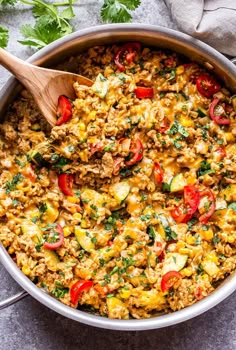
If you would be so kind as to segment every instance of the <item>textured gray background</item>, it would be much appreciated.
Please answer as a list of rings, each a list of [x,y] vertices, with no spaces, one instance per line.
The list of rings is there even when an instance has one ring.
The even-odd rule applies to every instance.
[[[29,296],[15,305],[0,312],[0,350],[70,350],[74,349],[85,350],[101,350],[105,349],[124,350],[138,349],[147,350],[236,350],[236,312],[235,308],[236,302],[236,295],[235,293],[212,310],[190,321],[164,329],[141,332],[122,332],[102,330],[80,324],[65,318],[46,308]],[[0,23],[10,27],[11,39],[7,50],[22,58],[28,58],[34,51],[21,45],[16,41],[21,37],[18,31],[19,25],[31,21],[30,12],[19,6],[18,10],[5,10],[4,13],[0,12]],[[175,27],[162,0],[142,0],[142,6],[134,13],[134,21],[165,26],[175,29]],[[92,1],[80,0],[76,8],[77,19],[73,21],[76,29],[80,29],[100,23],[99,12],[102,1]],[[0,264],[0,296],[1,300],[20,290],[18,286]],[[0,67],[0,89],[9,75]]]

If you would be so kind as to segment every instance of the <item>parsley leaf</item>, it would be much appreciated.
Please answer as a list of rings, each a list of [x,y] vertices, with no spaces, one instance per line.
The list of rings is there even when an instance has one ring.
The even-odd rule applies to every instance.
[[[7,46],[9,37],[8,29],[2,26],[0,26],[0,47],[5,48]]]
[[[140,0],[105,0],[103,5],[101,9],[101,13],[100,14],[103,21],[103,22],[120,23],[129,22],[132,20],[132,16],[128,10],[132,11],[139,7],[139,6],[141,2]]]

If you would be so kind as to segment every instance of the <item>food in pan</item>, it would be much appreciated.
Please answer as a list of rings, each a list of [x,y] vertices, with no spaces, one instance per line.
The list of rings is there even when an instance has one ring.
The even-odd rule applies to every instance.
[[[60,96],[58,102],[57,125],[51,129],[46,123],[25,90],[9,109],[6,119],[0,126],[1,135],[0,152],[0,212],[1,220],[0,239],[20,269],[36,284],[67,305],[107,317],[120,319],[147,318],[161,313],[179,310],[193,304],[210,294],[222,280],[236,269],[236,117],[236,99],[218,78],[196,63],[173,52],[144,47],[139,43],[134,42],[118,46],[94,47],[59,67],[77,72],[94,80],[94,85],[90,87],[75,84],[76,100],[71,102],[66,96]]]

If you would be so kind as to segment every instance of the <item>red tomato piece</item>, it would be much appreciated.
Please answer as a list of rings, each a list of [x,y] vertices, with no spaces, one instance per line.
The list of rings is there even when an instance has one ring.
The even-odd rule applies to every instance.
[[[60,188],[63,193],[64,194],[68,196],[73,196],[73,192],[71,191],[73,184],[74,179],[74,175],[70,174],[60,174],[58,178],[58,184]]]
[[[67,122],[71,118],[72,114],[72,107],[71,103],[67,97],[63,95],[62,95],[58,97],[57,115],[58,119],[56,123],[57,126],[59,126]]]
[[[64,240],[64,236],[62,227],[58,224],[57,223],[56,227],[49,230],[49,237],[48,235],[49,243],[48,241],[44,242],[44,248],[51,250],[55,250],[61,246],[63,244]],[[56,237],[57,241],[55,242],[51,242],[54,241]]]
[[[161,282],[161,288],[162,292],[165,292],[169,290],[176,282],[176,281],[181,279],[184,277],[177,271],[170,271],[163,275]]]
[[[34,170],[34,167],[31,163],[30,166],[27,171],[27,175],[32,182],[36,182],[35,181],[37,177]]]
[[[187,70],[191,68],[195,67],[198,65],[194,62],[189,62],[191,63],[187,63],[183,64],[184,69]]]
[[[210,116],[212,120],[214,120],[217,124],[224,125],[230,124],[230,119],[228,118],[227,117],[224,109],[223,106],[218,107],[217,105],[219,105],[218,104],[220,100],[218,98],[214,98],[210,106],[209,111]],[[217,112],[217,107],[219,108]]]
[[[102,143],[100,142],[96,142],[98,143],[92,144],[90,146],[90,152],[93,156],[93,154],[102,150]]]
[[[134,91],[134,92],[136,95],[136,97],[141,99],[146,98],[152,98],[154,93],[153,90],[153,88],[147,87],[140,87],[138,86]]]
[[[161,122],[159,131],[162,133],[163,133],[167,130],[168,130],[170,126],[170,122],[168,118],[166,117],[165,116],[162,122]]]
[[[71,303],[75,305],[77,304],[80,296],[83,291],[88,291],[93,285],[93,281],[80,280],[76,282],[72,285],[72,286],[70,290],[70,295]]]
[[[119,174],[120,169],[121,165],[124,160],[124,158],[122,157],[118,157],[114,159],[113,168],[113,175],[115,175],[115,176]]]
[[[109,290],[107,286],[103,286],[99,284],[95,284],[97,285],[94,285],[94,289],[100,294],[103,296],[104,296],[109,293]]]
[[[216,206],[214,193],[209,189],[208,189],[201,192],[200,191],[200,196],[201,198],[206,196],[208,197],[209,207],[208,211],[200,216],[199,219],[199,221],[205,224],[207,223],[209,219],[213,214],[215,210]]]
[[[202,74],[204,75],[199,75],[199,76],[196,81],[196,83],[197,89],[202,96],[209,98],[214,94],[218,92],[219,91],[221,87],[220,86],[215,79],[206,74]]]
[[[199,205],[200,199],[200,194],[197,188],[193,185],[188,185],[184,187],[184,200],[186,205],[190,206],[193,215],[195,213]]]
[[[154,161],[155,166],[154,169],[154,175],[155,181],[159,184],[163,182],[163,177],[164,173],[162,168],[159,163],[160,162]]]
[[[142,143],[140,139],[134,139],[131,144],[129,160],[124,163],[128,166],[131,166],[135,164],[140,161],[143,157],[144,148],[143,147]]]
[[[215,151],[213,151],[214,159],[216,158],[217,161],[219,161],[226,157],[227,154],[226,153],[225,149],[221,147],[217,147],[219,148],[215,149]]]
[[[185,223],[189,221],[192,217],[192,209],[190,208],[186,209],[179,206],[171,210],[170,213],[173,219],[178,223]]]
[[[159,242],[161,241],[156,241],[154,245],[154,251],[157,257],[158,255],[159,259],[159,262],[161,262],[160,259],[162,258],[160,258],[162,255],[165,247],[165,243]]]
[[[203,290],[201,286],[198,286],[194,291],[195,298],[198,300],[202,300],[204,298],[203,293],[202,295]]]
[[[125,66],[124,65],[121,61],[124,56],[126,61],[129,64],[133,62],[136,56],[137,52],[141,50],[141,44],[137,42],[130,42],[132,43],[127,43],[120,47],[116,54],[114,58],[115,63],[119,70],[122,72],[125,70]]]

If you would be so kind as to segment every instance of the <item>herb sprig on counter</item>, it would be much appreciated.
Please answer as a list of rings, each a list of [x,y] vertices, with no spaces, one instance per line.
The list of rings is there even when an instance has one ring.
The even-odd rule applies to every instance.
[[[25,24],[19,29],[24,39],[19,41],[22,45],[32,46],[39,49],[56,40],[68,34],[72,33],[74,29],[70,23],[71,19],[75,17],[73,6],[78,0],[67,0],[63,2],[55,2],[49,3],[42,0],[0,0],[0,10],[8,5],[13,7],[16,3],[32,6],[32,13],[35,19],[35,25]],[[138,8],[142,0],[104,0],[100,13],[101,18],[103,22],[119,23],[124,22],[130,22],[132,18],[131,12]],[[5,26],[0,26],[0,47],[4,48],[8,45],[9,35],[8,30]],[[60,10],[63,6],[64,10]]]

